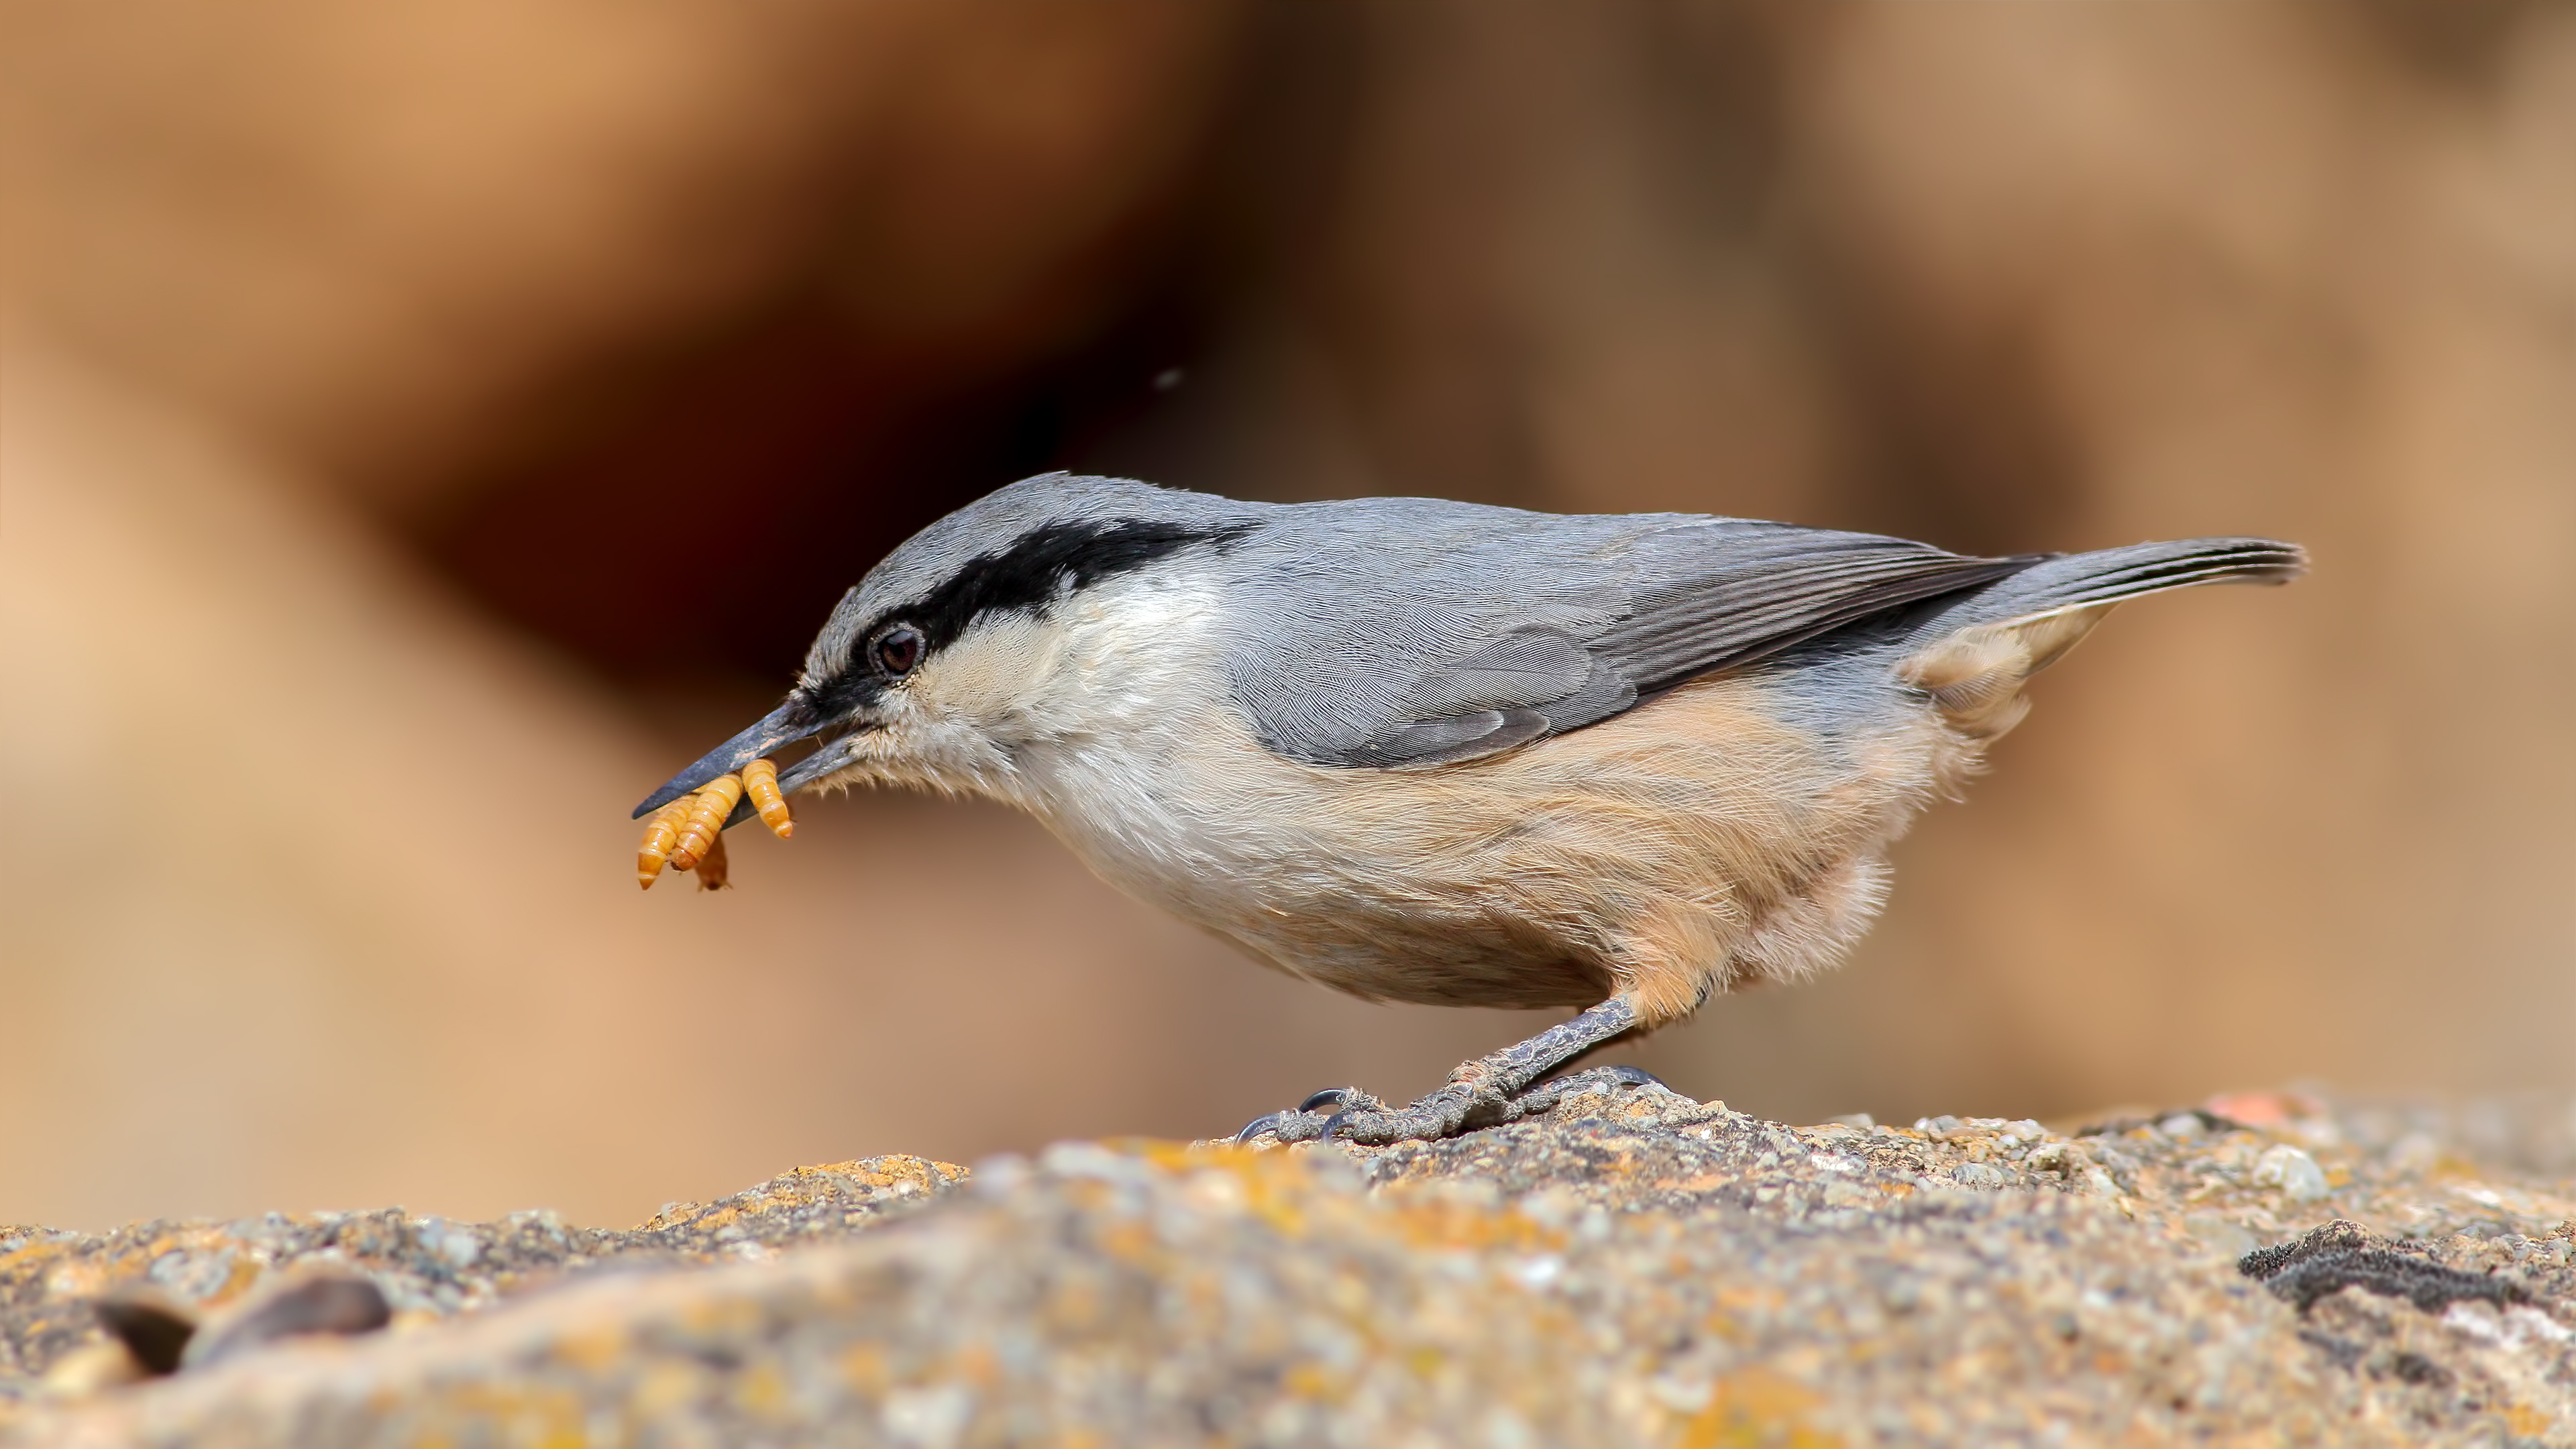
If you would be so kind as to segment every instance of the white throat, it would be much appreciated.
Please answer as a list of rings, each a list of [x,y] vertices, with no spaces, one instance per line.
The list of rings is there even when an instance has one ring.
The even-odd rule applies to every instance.
[[[845,776],[993,798],[1035,814],[1073,841],[1083,833],[1080,823],[1165,771],[1175,752],[1206,735],[1208,710],[1232,712],[1219,654],[1220,611],[1215,581],[1200,572],[1155,571],[1102,581],[1059,603],[1044,617],[1008,612],[983,618],[886,696],[882,730],[860,739],[858,768]]]

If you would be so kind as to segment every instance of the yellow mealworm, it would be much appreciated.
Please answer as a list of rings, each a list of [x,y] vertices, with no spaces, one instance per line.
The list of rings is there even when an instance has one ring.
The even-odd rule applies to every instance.
[[[724,822],[741,798],[743,788],[740,776],[729,774],[717,778],[699,791],[692,800],[671,855],[672,866],[685,871],[695,868],[712,850],[721,836]]]
[[[720,832],[713,840],[711,846],[694,868],[700,891],[722,890],[729,886],[729,862],[724,837]]]
[[[638,855],[638,879],[640,888],[649,889],[669,860],[678,842],[681,826],[694,801],[694,797],[684,797],[660,809],[647,822]]]
[[[789,805],[778,784],[778,773],[774,764],[766,759],[758,759],[745,766],[742,772],[744,786],[761,820],[778,838],[785,839],[793,835],[794,827]]]

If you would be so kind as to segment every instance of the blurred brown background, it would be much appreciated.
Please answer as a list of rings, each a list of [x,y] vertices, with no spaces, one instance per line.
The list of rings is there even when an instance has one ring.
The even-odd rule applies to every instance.
[[[1276,498],[1415,491],[1571,510],[1696,509],[1903,533],[1970,550],[2079,548],[2189,533],[2275,532],[2313,547],[2316,576],[2286,593],[2215,591],[2137,605],[2059,670],[1969,803],[1936,809],[1902,848],[1890,916],[1844,972],[1819,986],[1724,1001],[1634,1055],[1692,1093],[1779,1115],[2068,1112],[2308,1077],[2388,1092],[2576,1087],[2576,751],[2576,12],[2559,5],[2393,0],[2337,5],[1283,3],[315,0],[5,4],[7,360],[0,505],[0,1218],[92,1227],[135,1215],[384,1204],[471,1215],[542,1203],[613,1225],[801,1163],[903,1149],[959,1159],[1072,1134],[1213,1134],[1330,1082],[1407,1093],[1534,1024],[1496,1014],[1361,1006],[1268,975],[1094,883],[1033,826],[991,810],[880,796],[809,807],[794,845],[745,841],[731,894],[632,888],[630,803],[776,697],[829,600],[919,523],[1008,479],[1060,465]]]

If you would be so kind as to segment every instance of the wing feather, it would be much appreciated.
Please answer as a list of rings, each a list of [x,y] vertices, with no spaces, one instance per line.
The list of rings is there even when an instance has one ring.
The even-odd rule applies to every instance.
[[[1884,610],[1989,582],[2031,566],[2037,558],[1973,559],[1903,540],[1732,520],[1668,521],[1618,541],[1613,560],[1623,581],[1593,627],[1572,630],[1563,620],[1538,628],[1518,620],[1551,613],[1534,600],[1515,621],[1501,578],[1456,581],[1475,596],[1487,596],[1497,632],[1479,639],[1444,630],[1453,648],[1399,651],[1406,676],[1383,694],[1390,705],[1334,746],[1301,753],[1313,762],[1384,768],[1441,764],[1476,758],[1616,715],[1654,691],[1752,660]],[[1497,576],[1513,571],[1514,552],[1500,547],[1488,556]],[[1472,613],[1473,603],[1450,600],[1450,613]],[[1443,600],[1417,597],[1410,607],[1437,607]],[[1583,589],[1598,591],[1598,577],[1585,576]]]
[[[1781,527],[1769,540],[1741,540],[1700,560],[1681,558],[1676,575],[1638,592],[1626,616],[1588,643],[1594,654],[1621,670],[1644,694],[1753,660],[1833,629],[1909,603],[1979,586],[2032,567],[2042,556],[1977,559],[1898,539]],[[1651,539],[1646,547],[1674,547]]]

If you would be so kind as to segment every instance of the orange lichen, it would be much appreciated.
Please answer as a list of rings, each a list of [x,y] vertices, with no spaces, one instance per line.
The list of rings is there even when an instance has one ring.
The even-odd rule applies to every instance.
[[[1525,1253],[1563,1249],[1566,1233],[1514,1210],[1489,1208],[1440,1196],[1405,1191],[1399,1187],[1386,1191],[1386,1200],[1393,1209],[1391,1223],[1411,1245],[1421,1248],[1498,1249]]]
[[[2556,1421],[2542,1412],[2521,1404],[2508,1404],[2504,1413],[2508,1429],[2514,1435],[2527,1439],[2537,1439],[2548,1433],[2555,1427]]]
[[[1679,1442],[1691,1449],[1752,1449],[1756,1446],[1779,1446],[1783,1449],[1824,1449],[1844,1443],[1841,1436],[1813,1429],[1804,1420],[1821,1401],[1816,1393],[1793,1381],[1759,1367],[1714,1385],[1709,1404],[1683,1426]]]
[[[840,1354],[839,1365],[843,1377],[861,1392],[872,1396],[882,1394],[891,1382],[891,1375],[883,1348],[874,1342],[862,1341],[851,1345]]]
[[[585,1323],[556,1337],[548,1348],[548,1356],[555,1362],[596,1371],[604,1371],[621,1362],[631,1349],[632,1340],[624,1325],[616,1322]]]

